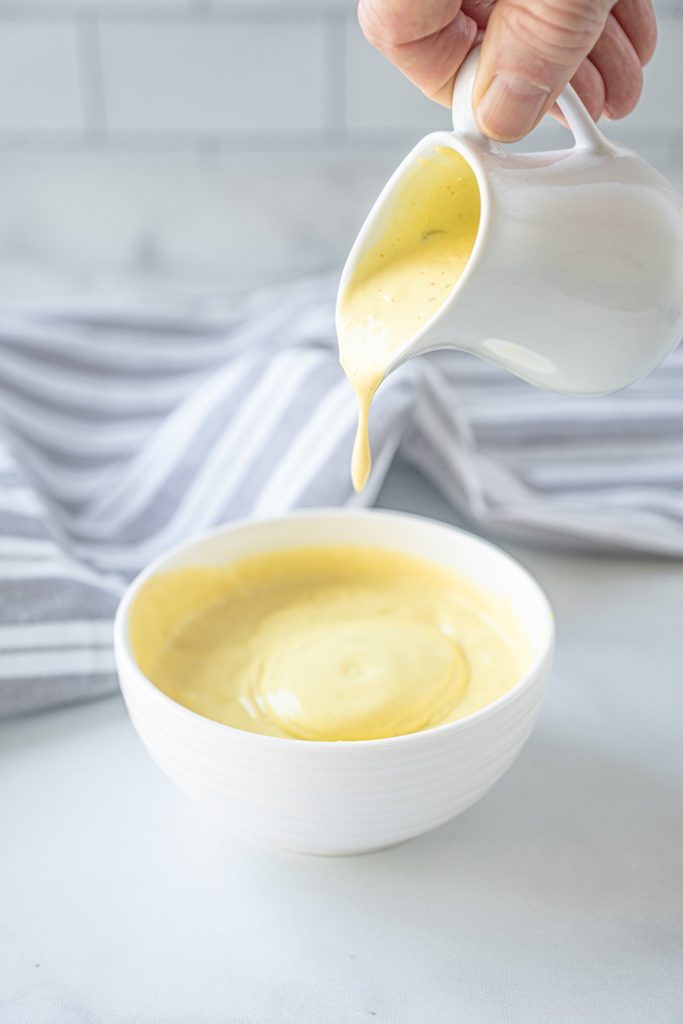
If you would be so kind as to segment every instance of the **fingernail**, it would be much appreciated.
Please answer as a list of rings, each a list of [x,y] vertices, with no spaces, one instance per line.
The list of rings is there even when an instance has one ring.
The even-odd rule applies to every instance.
[[[477,119],[480,126],[487,134],[502,141],[513,141],[519,139],[528,133],[536,123],[550,95],[550,89],[546,89],[515,73],[509,72],[498,72],[493,78],[488,88],[479,102],[476,111]]]

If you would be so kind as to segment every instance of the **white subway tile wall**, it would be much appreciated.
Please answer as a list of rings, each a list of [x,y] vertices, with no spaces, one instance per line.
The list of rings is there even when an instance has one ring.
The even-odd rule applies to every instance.
[[[430,103],[367,45],[356,24],[354,0],[0,0],[0,260],[5,268],[20,260],[84,273],[150,273],[225,281],[268,279],[338,266],[377,191],[402,155],[423,133],[448,126],[448,112]],[[607,131],[643,153],[683,189],[683,110],[682,106],[683,0],[657,0],[661,36],[657,53],[646,73],[645,91],[639,109],[625,121],[607,126]],[[561,144],[561,129],[543,125],[525,146]]]
[[[83,119],[79,70],[78,36],[75,24],[70,21],[44,24],[33,21],[0,21],[0,134],[12,136],[15,132],[30,139],[42,134],[79,133],[83,127]]]
[[[104,85],[104,123],[114,134],[132,132],[153,141],[168,132],[182,134],[190,142],[194,138],[231,133],[250,138],[265,132],[283,134],[304,132],[319,136],[325,128],[326,79],[322,20],[270,21],[266,32],[260,23],[210,23],[112,24],[100,29],[101,74]]]

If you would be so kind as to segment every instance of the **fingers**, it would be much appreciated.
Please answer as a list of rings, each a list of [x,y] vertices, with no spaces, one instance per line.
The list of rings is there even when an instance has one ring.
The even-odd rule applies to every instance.
[[[383,51],[385,47],[394,48],[431,37],[451,23],[460,11],[462,4],[461,0],[421,0],[417,3],[412,0],[359,0],[358,16],[361,27],[368,40],[379,49]]]
[[[529,132],[550,107],[596,43],[605,25],[611,0],[498,0],[486,31],[473,97],[477,121],[486,134],[502,141],[515,141]]]
[[[611,118],[623,117],[634,108],[642,88],[642,63],[650,59],[656,43],[656,24],[649,0],[621,0],[608,18],[604,31],[589,56],[581,65],[570,81],[595,121],[604,113]],[[550,112],[560,120],[564,120],[555,106]],[[624,24],[629,26],[632,37],[628,37]],[[620,22],[616,17],[617,13],[622,17]]]
[[[610,15],[607,21],[603,32],[590,54],[590,58],[600,74],[604,84],[604,111],[609,118],[623,117],[634,108],[642,92],[643,76],[640,60],[633,46],[616,18]]]
[[[528,133],[549,109],[557,116],[555,100],[570,79],[595,120],[604,112],[611,118],[622,117],[634,108],[642,88],[642,65],[652,57],[658,33],[651,0],[602,0],[359,0],[359,20],[367,39],[431,98],[449,107],[454,77],[471,48],[484,37],[482,54],[473,96],[477,120],[485,134],[503,141],[513,141]]]
[[[657,38],[657,25],[652,0],[619,0],[611,11],[620,25],[633,47],[642,66],[648,63],[655,50]]]
[[[450,106],[455,74],[475,43],[478,28],[476,22],[462,11],[460,1],[427,0],[422,4],[411,0],[362,0],[359,6],[359,19],[365,35],[377,48],[429,97],[446,106]]]

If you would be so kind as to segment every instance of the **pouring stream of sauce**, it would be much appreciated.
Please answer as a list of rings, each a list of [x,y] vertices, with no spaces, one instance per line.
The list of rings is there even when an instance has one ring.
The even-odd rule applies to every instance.
[[[339,302],[337,324],[341,364],[357,396],[358,422],[352,462],[352,477],[355,491],[364,489],[372,465],[367,422],[373,395],[404,347],[432,320],[448,298],[466,266],[474,246],[480,222],[480,196],[476,176],[467,161],[453,149],[440,147],[414,164],[403,177],[384,216],[381,232],[359,259]]]

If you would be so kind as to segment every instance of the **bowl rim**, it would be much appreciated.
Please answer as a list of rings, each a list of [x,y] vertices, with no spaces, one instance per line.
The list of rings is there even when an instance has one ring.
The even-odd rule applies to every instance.
[[[501,708],[519,698],[551,664],[554,655],[556,631],[555,615],[546,593],[530,571],[513,556],[496,544],[462,528],[431,517],[395,510],[376,508],[323,508],[294,509],[281,514],[259,518],[244,517],[198,533],[163,552],[138,573],[128,585],[118,605],[114,622],[114,650],[117,673],[124,701],[129,705],[123,679],[124,675],[161,704],[181,717],[213,731],[235,736],[239,741],[266,744],[289,745],[297,749],[323,749],[336,752],[341,748],[362,749],[429,742],[429,738],[466,729],[474,723],[496,714]],[[226,533],[232,533],[246,528],[279,523],[285,520],[308,519],[364,519],[370,517],[407,521],[457,535],[467,543],[488,550],[498,557],[512,564],[531,587],[545,616],[545,643],[525,673],[509,690],[494,701],[465,717],[425,729],[395,736],[356,740],[303,740],[293,737],[273,736],[241,729],[209,718],[183,705],[160,690],[139,668],[131,650],[128,632],[128,623],[131,606],[141,586],[170,560],[188,548]]]

